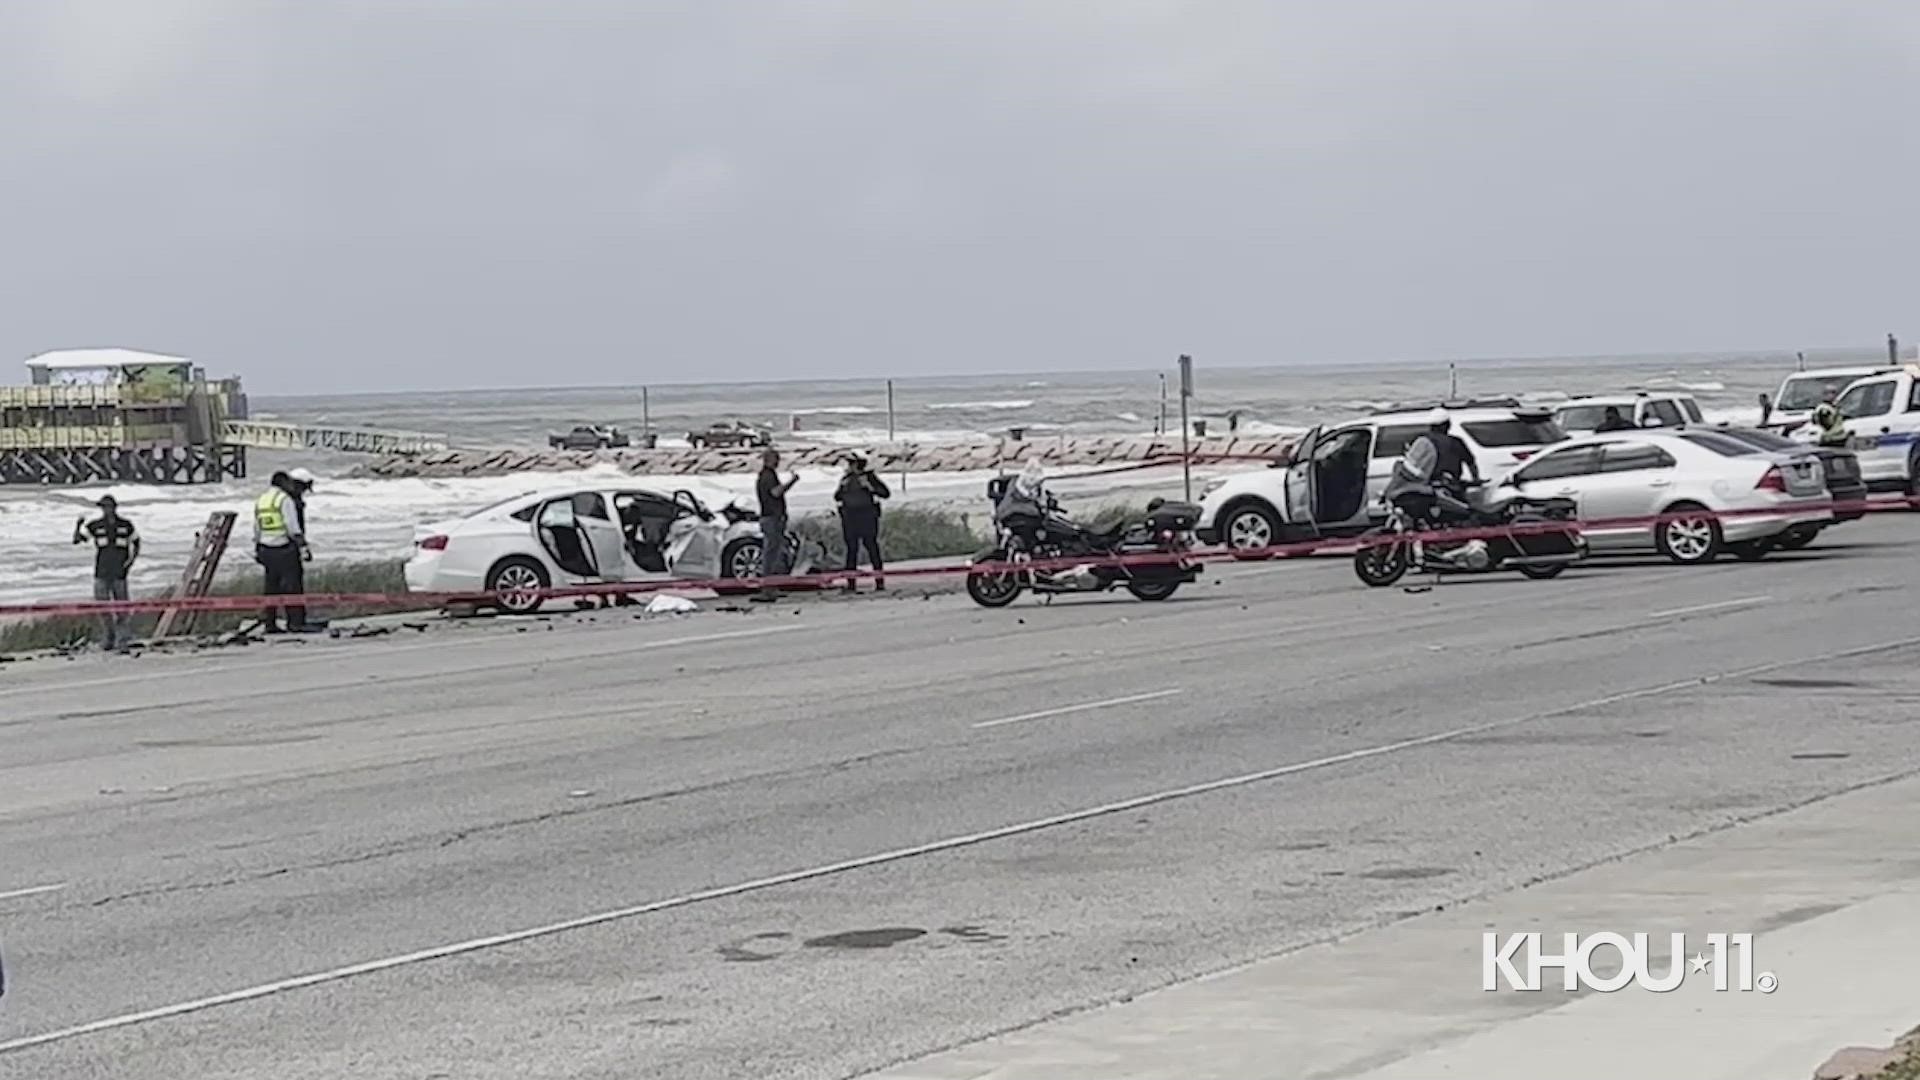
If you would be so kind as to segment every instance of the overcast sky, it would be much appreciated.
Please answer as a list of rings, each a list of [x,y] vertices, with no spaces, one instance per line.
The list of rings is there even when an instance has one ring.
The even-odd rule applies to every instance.
[[[188,354],[262,392],[655,382],[1157,366],[1183,350],[1217,365],[1840,345],[1920,336],[1920,8],[1917,0],[953,0],[3,0],[0,40],[0,354],[115,343]]]

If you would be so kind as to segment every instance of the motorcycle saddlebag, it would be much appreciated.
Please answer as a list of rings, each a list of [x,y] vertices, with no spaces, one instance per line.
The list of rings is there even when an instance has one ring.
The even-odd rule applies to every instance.
[[[1197,526],[1201,515],[1201,507],[1190,503],[1169,501],[1150,507],[1146,521],[1147,528],[1154,533],[1170,531],[1178,533],[1192,532]]]

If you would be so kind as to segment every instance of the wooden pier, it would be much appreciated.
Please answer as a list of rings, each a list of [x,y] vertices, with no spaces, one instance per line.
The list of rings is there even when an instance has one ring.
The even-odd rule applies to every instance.
[[[251,421],[239,378],[208,380],[201,369],[181,358],[116,349],[44,354],[28,361],[33,385],[0,387],[0,485],[62,486],[106,483],[201,484],[246,478],[248,449],[337,451],[401,455],[445,448],[445,439],[425,434]]]

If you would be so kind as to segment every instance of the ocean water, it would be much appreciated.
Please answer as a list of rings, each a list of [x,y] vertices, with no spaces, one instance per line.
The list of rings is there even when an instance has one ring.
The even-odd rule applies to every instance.
[[[1444,397],[1453,383],[1461,396],[1515,395],[1547,403],[1566,395],[1646,388],[1690,391],[1713,420],[1755,420],[1759,392],[1773,390],[1796,363],[1792,353],[1768,353],[1462,362],[1450,373],[1445,364],[1253,368],[1196,368],[1193,416],[1220,432],[1236,412],[1242,434],[1288,433],[1342,420],[1386,404]],[[244,511],[272,468],[294,462],[256,453],[250,482],[192,488],[0,489],[0,602],[86,597],[92,553],[69,544],[74,520],[109,489],[143,533],[146,550],[135,589],[159,587],[177,580],[196,531],[216,509]],[[1156,430],[1165,407],[1169,432],[1179,430],[1175,376],[1146,371],[899,379],[894,384],[890,430],[900,440],[948,441],[999,435],[1018,425],[1035,437],[1081,433],[1147,433]],[[642,390],[632,387],[393,393],[252,399],[257,418],[442,432],[458,447],[545,446],[547,435],[581,423],[614,424],[638,434],[643,424]],[[368,479],[347,476],[361,459],[340,455],[299,459],[323,478],[310,508],[317,557],[346,558],[404,555],[417,526],[456,516],[526,490],[588,478],[595,473],[444,480]],[[645,417],[667,446],[716,421],[740,419],[768,425],[784,442],[813,441],[856,447],[886,441],[890,422],[886,382],[839,380],[650,387]],[[929,474],[910,478],[905,498],[967,506],[981,497],[981,476]],[[751,477],[704,478],[698,485],[710,503],[750,497]],[[807,475],[795,493],[798,512],[828,505],[833,477]],[[1125,484],[1166,484],[1164,475],[1067,486],[1092,496]],[[1885,354],[1864,350],[1807,357],[1811,364],[1874,361]],[[245,552],[235,550],[227,565],[246,565]],[[689,486],[679,477],[659,486]]]

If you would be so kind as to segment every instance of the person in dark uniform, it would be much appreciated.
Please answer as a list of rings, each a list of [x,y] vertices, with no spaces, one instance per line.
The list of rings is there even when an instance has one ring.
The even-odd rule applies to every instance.
[[[100,516],[90,521],[83,517],[76,523],[73,541],[75,545],[91,543],[95,551],[93,596],[96,601],[129,601],[128,578],[130,569],[139,556],[141,540],[132,522],[118,514],[116,501],[112,495],[104,495],[96,503],[101,512]],[[101,615],[104,650],[123,653],[131,644],[129,615],[123,611]]]
[[[1443,407],[1430,412],[1427,436],[1432,442],[1437,455],[1434,477],[1439,482],[1450,481],[1457,485],[1469,477],[1476,483],[1483,479],[1470,447],[1451,431],[1451,416]]]
[[[884,579],[879,576],[884,569],[879,539],[883,500],[890,497],[890,490],[881,478],[872,472],[864,458],[856,454],[848,457],[845,470],[835,493],[841,519],[846,550],[845,569],[849,575],[844,589],[850,593],[857,592],[857,578],[851,575],[858,569],[860,550],[864,547],[875,575],[875,591],[885,591]]]

